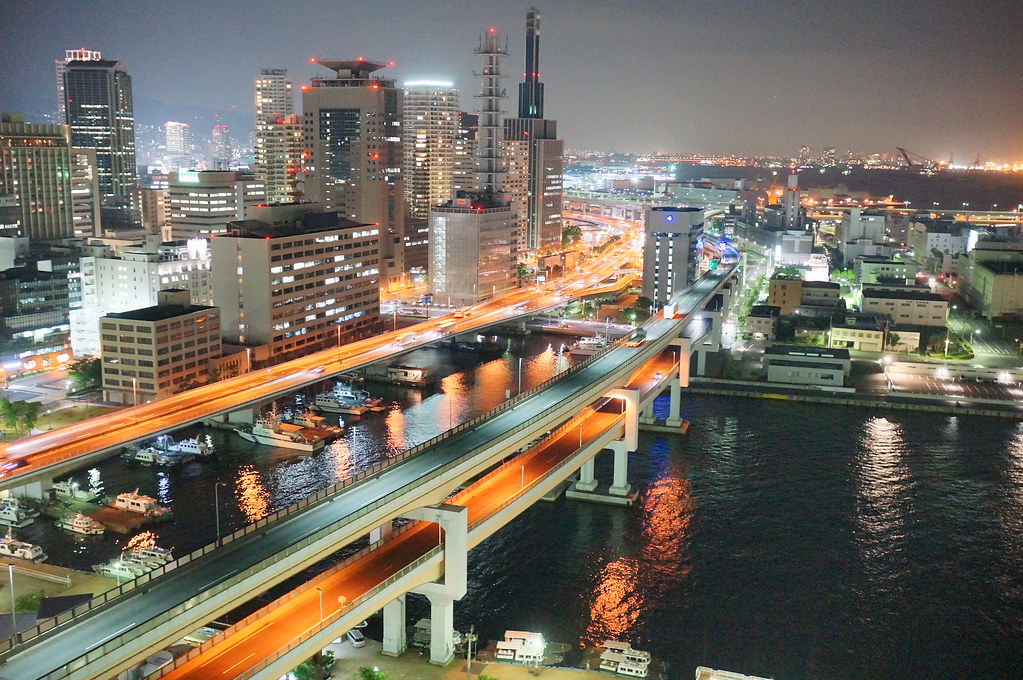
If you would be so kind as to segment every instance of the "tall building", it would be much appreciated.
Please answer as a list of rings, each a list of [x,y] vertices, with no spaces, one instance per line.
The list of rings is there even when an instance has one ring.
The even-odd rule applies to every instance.
[[[253,175],[231,170],[227,171],[182,171],[170,174],[167,200],[170,211],[170,225],[173,238],[183,240],[197,237],[206,238],[227,232],[228,222],[245,219],[246,211],[255,205],[265,203],[266,198],[264,184]]]
[[[801,201],[798,186],[798,175],[794,174],[790,174],[788,178],[786,190],[783,197],[784,218],[785,230],[798,230],[801,224],[800,213]]]
[[[255,80],[255,101],[256,123],[284,118],[294,113],[292,82],[286,69],[261,69]]]
[[[71,147],[96,149],[98,180],[101,197],[111,204],[129,200],[131,191],[137,185],[132,88],[131,78],[118,60],[68,60],[64,66],[65,121],[69,128]]]
[[[540,255],[561,249],[562,238],[562,214],[564,141],[557,138],[557,121],[545,119],[543,106],[544,92],[539,72],[540,14],[534,7],[527,13],[524,82],[519,85],[519,117],[505,120],[505,140],[526,142],[528,177],[525,195],[514,196],[518,205],[520,226],[519,249]]]
[[[169,225],[170,221],[170,207],[168,203],[168,192],[167,188],[145,187],[139,187],[133,193],[133,208],[140,215],[142,227],[146,234],[160,236],[162,240],[170,241],[171,237]]]
[[[10,212],[16,215],[19,223],[18,232],[32,240],[55,240],[68,238],[74,235],[71,151],[68,144],[66,128],[62,125],[34,124],[25,123],[21,114],[3,114],[0,124],[0,198],[17,207]],[[20,235],[7,228],[7,235]]]
[[[686,288],[694,282],[699,275],[700,255],[699,248],[702,241],[704,225],[704,209],[691,207],[654,207],[646,209],[644,235],[643,280],[643,295],[658,304],[664,304],[673,294]]]
[[[173,121],[164,122],[165,152],[163,160],[163,167],[165,172],[171,172],[191,169],[193,165],[192,158],[191,130],[189,124]]]
[[[434,299],[461,306],[479,301],[507,291],[515,286],[517,257],[516,241],[517,219],[513,203],[503,186],[505,170],[503,165],[501,144],[502,130],[500,101],[505,97],[501,84],[501,58],[508,53],[501,36],[492,27],[488,33],[483,34],[476,49],[482,60],[482,89],[479,96],[482,101],[476,144],[477,187],[475,191],[459,191],[449,203],[431,208],[429,218],[429,268],[430,284]]]
[[[229,129],[226,125],[218,124],[211,129],[211,140],[209,150],[208,168],[212,170],[227,170],[232,167],[234,151]]]
[[[43,366],[29,363],[42,361],[41,357],[66,350],[69,328],[70,293],[68,273],[28,267],[17,267],[0,272],[0,361],[8,375],[14,375],[21,371],[37,370]]]
[[[453,180],[453,158],[459,122],[459,91],[449,82],[418,81],[405,83],[403,132],[404,140],[404,184],[405,196],[413,219],[427,217],[431,206],[443,204],[451,199]]]
[[[67,97],[65,89],[64,76],[65,67],[68,62],[75,61],[98,61],[102,60],[102,55],[100,51],[90,50],[84,48],[78,49],[65,50],[65,58],[62,60],[54,60],[55,64],[57,89],[57,120],[60,124],[64,124],[66,120],[66,111]]]
[[[402,166],[401,120],[403,109],[403,93],[391,79],[372,77],[372,73],[386,66],[361,60],[320,60],[319,64],[337,73],[335,78],[314,79],[310,87],[303,90],[304,144],[309,154],[305,196],[328,211],[337,210],[346,218],[380,227],[381,288],[393,289],[402,284],[404,271],[404,204]]]
[[[476,169],[475,165],[476,141],[479,124],[479,115],[460,111],[459,116],[458,130],[454,142],[452,174],[453,194],[460,190],[469,190],[476,188]]]
[[[73,231],[75,237],[100,236],[102,233],[99,190],[95,149],[82,149],[70,148]]]
[[[232,223],[228,232],[211,240],[214,304],[221,308],[226,342],[253,348],[253,360],[266,361],[294,353],[321,349],[363,337],[374,331],[379,323],[379,260],[377,251],[378,227],[345,220],[336,211],[319,212],[314,204],[270,205],[252,210],[247,220]]]
[[[300,199],[304,193],[302,188],[303,148],[303,134],[301,118],[293,114],[270,120],[257,121],[254,140],[254,158],[256,175],[266,185],[266,202],[271,203],[289,203]]]

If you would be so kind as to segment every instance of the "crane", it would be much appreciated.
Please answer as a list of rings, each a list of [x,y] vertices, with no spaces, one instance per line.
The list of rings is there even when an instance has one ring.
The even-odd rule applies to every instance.
[[[913,168],[927,170],[934,170],[940,168],[943,164],[939,161],[935,161],[907,150],[902,147],[895,147],[905,161],[908,168]]]

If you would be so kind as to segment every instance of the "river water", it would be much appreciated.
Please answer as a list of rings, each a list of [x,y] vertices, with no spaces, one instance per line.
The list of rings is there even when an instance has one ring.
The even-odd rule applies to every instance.
[[[1007,421],[886,412],[688,395],[683,414],[692,423],[688,436],[643,433],[629,473],[642,493],[633,509],[562,500],[538,504],[471,553],[469,594],[455,605],[458,629],[475,625],[484,639],[499,639],[505,629],[536,630],[553,640],[580,645],[610,637],[628,640],[668,664],[666,678],[690,678],[697,664],[774,678],[863,678],[896,675],[907,678],[1023,677],[1023,427]],[[345,436],[319,455],[301,457],[250,444],[220,430],[212,433],[220,453],[215,461],[168,472],[125,467],[116,458],[97,466],[108,494],[138,487],[174,509],[174,521],[153,527],[159,543],[181,554],[214,539],[213,485],[219,480],[222,530],[231,531],[491,407],[518,389],[518,356],[524,356],[521,387],[525,390],[572,363],[557,351],[560,339],[537,337],[507,341],[511,353],[490,361],[440,348],[412,354],[406,363],[437,366],[443,380],[434,391],[369,385],[390,408],[349,423]],[[76,537],[40,520],[15,535],[44,545],[54,563],[81,568],[115,557],[123,536]],[[410,597],[410,621],[429,614],[424,600]],[[610,477],[610,455],[598,459],[598,476]]]

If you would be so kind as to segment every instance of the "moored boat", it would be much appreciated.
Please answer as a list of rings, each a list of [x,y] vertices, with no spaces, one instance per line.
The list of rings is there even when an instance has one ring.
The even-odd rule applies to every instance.
[[[350,383],[338,382],[332,390],[317,395],[314,401],[314,407],[317,411],[355,415],[360,415],[371,410],[382,410],[380,398],[372,398],[367,391],[354,388]]]
[[[157,504],[157,499],[139,493],[137,488],[135,491],[118,494],[111,505],[113,508],[141,514],[156,515],[161,515],[167,512],[168,509]]]
[[[58,520],[56,524],[60,527],[71,531],[85,535],[98,535],[104,533],[105,529],[104,525],[98,521],[80,513],[71,513]]]
[[[12,557],[33,562],[42,562],[46,560],[47,556],[40,546],[14,539],[10,532],[4,537],[0,537],[0,556]]]
[[[237,432],[244,440],[265,445],[313,452],[324,447],[326,439],[325,433],[319,433],[313,429],[282,422],[276,413],[272,412],[259,417],[250,429],[238,429]]]
[[[15,528],[20,528],[32,523],[39,514],[39,512],[21,505],[16,498],[9,497],[0,499],[0,523]]]

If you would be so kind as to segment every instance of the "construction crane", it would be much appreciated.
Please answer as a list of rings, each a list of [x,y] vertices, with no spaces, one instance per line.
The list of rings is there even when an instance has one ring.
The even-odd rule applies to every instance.
[[[900,147],[896,147],[897,151],[901,154],[906,163],[908,168],[931,171],[942,168],[941,161],[935,161],[912,152]]]

